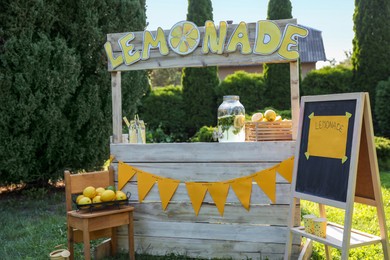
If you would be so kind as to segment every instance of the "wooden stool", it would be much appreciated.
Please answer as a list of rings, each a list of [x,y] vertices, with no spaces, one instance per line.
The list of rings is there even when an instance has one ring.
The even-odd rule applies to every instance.
[[[69,259],[74,259],[74,243],[84,242],[84,256],[86,260],[91,259],[90,246],[90,241],[98,238],[111,237],[111,255],[116,254],[117,246],[117,239],[116,230],[117,226],[128,225],[128,238],[129,258],[135,260],[134,251],[133,207],[124,205],[119,208],[114,208],[91,211],[82,211],[72,210],[72,194],[82,193],[83,189],[88,186],[101,187],[106,187],[114,184],[113,170],[111,167],[109,171],[94,172],[78,174],[72,174],[68,171],[65,171],[65,181],[66,199],[68,238],[68,248],[71,254]]]

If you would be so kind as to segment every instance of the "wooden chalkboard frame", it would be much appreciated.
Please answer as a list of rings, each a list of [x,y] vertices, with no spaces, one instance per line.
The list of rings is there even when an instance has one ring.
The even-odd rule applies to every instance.
[[[383,252],[385,259],[389,259],[390,250],[384,211],[376,152],[375,148],[370,103],[368,93],[347,93],[343,94],[312,96],[302,97],[301,102],[300,120],[298,126],[297,146],[294,165],[292,187],[290,202],[290,213],[288,235],[288,239],[284,259],[290,259],[291,255],[291,245],[293,234],[300,235],[324,244],[325,246],[327,259],[331,259],[330,249],[328,245],[342,250],[342,260],[348,259],[348,253],[351,248],[378,243],[382,243]],[[352,131],[348,133],[347,145],[346,149],[349,162],[348,170],[338,174],[348,174],[347,181],[345,198],[339,197],[335,199],[330,199],[325,192],[314,189],[305,189],[305,185],[315,184],[319,182],[308,180],[308,174],[302,174],[300,170],[306,170],[302,166],[308,158],[301,158],[306,144],[307,140],[307,128],[307,116],[308,112],[306,108],[311,104],[328,106],[325,102],[348,102],[355,100],[355,114],[349,123]],[[325,205],[336,207],[345,210],[344,226],[328,222],[327,229],[327,238],[321,238],[305,232],[304,227],[293,227],[293,218],[295,211],[294,206],[301,199],[319,203],[320,217],[326,217]],[[381,237],[376,236],[352,229],[352,219],[354,202],[358,202],[364,204],[376,207]],[[301,187],[296,185],[302,181],[298,178],[306,178]],[[325,109],[325,113],[331,111]],[[332,167],[327,170],[334,170]],[[350,149],[348,153],[348,144]],[[328,114],[331,116],[335,114]]]

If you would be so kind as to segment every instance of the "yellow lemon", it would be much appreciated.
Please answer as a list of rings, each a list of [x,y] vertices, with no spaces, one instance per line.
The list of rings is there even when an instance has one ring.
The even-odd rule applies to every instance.
[[[234,119],[234,127],[237,128],[242,128],[245,124],[245,116],[243,115],[236,115]]]
[[[126,200],[127,198],[126,194],[125,193],[121,191],[117,191],[116,194],[116,200]]]
[[[96,187],[96,191],[97,195],[100,195],[106,190],[102,187],[98,187],[97,189]]]
[[[282,121],[282,118],[279,114],[277,117],[276,115],[275,121]]]
[[[261,121],[264,122],[268,122],[267,118],[263,117]]]
[[[101,202],[101,197],[98,195],[96,196],[92,199],[92,203],[96,204],[97,203],[101,203],[102,201]],[[99,207],[103,206],[101,205],[95,205],[96,208]]]
[[[260,122],[263,118],[263,114],[261,113],[256,113],[252,115],[251,120],[253,122]]]
[[[105,202],[107,201],[111,201],[115,200],[116,196],[115,192],[111,190],[105,190],[100,197],[101,201]]]
[[[276,117],[276,115],[275,111],[271,110],[266,110],[268,111],[265,111],[264,115],[267,120],[268,121],[273,122],[271,121],[275,121]]]
[[[200,40],[200,34],[199,30],[195,24],[191,22],[187,21],[182,21],[177,23],[172,27],[168,36],[168,42],[172,50],[176,53],[181,55],[185,55],[191,53],[196,49],[199,44]]]
[[[90,207],[86,205],[92,204],[91,203],[91,199],[87,197],[84,197],[80,199],[78,205],[85,205],[87,206],[78,207],[81,209],[86,209]]]
[[[76,203],[78,204],[81,198],[85,197],[85,196],[81,194],[82,195],[78,195],[76,199]]]
[[[94,196],[95,198],[96,192],[96,191],[94,187],[93,186],[89,186],[87,187],[83,190],[83,194],[84,196],[92,199]]]

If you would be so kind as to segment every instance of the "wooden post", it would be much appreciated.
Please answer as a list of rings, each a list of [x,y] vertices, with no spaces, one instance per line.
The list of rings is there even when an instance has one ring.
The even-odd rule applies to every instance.
[[[112,109],[113,119],[112,117],[113,123],[113,143],[121,143],[122,141],[122,107],[121,86],[121,72],[119,71],[113,71],[115,72],[111,72],[111,76],[112,98]]]
[[[298,126],[299,116],[299,102],[300,104],[299,95],[299,65],[298,61],[293,61],[291,62],[290,63],[290,79],[291,105],[292,127],[292,139],[295,140],[297,139]]]

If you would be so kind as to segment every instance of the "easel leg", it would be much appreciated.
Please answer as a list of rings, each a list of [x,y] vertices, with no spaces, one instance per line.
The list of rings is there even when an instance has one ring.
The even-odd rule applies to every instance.
[[[325,206],[323,204],[319,204],[319,210],[321,219],[322,218],[326,218],[326,213]],[[325,246],[325,251],[326,259],[330,260],[332,259],[331,252],[331,247],[327,245],[323,245]]]

